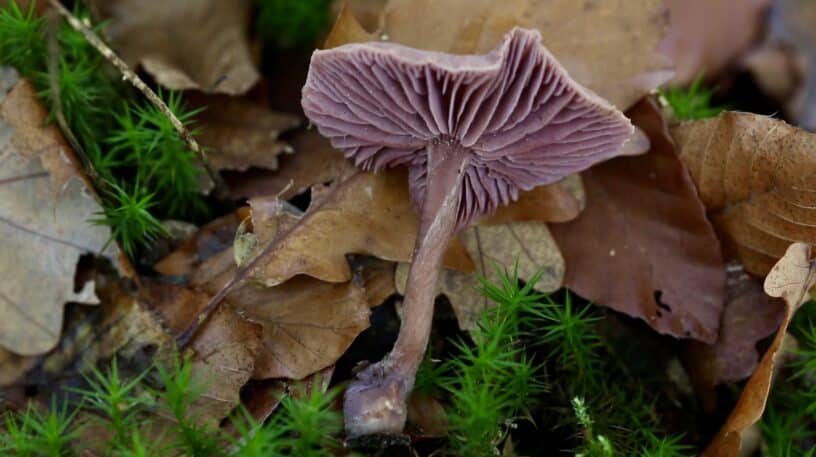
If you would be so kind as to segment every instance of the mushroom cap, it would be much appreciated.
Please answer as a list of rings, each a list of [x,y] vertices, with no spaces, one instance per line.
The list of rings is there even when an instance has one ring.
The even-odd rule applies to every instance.
[[[614,156],[633,131],[630,121],[613,106],[576,82],[544,47],[538,31],[516,28],[506,35],[501,45],[486,55],[457,55],[419,50],[388,42],[357,43],[314,52],[302,97],[303,110],[320,132],[359,167],[373,171],[401,165],[409,166],[410,191],[415,207],[420,208],[427,186],[427,149],[464,148],[469,154],[458,212],[460,226],[516,199],[520,191],[551,183]]]

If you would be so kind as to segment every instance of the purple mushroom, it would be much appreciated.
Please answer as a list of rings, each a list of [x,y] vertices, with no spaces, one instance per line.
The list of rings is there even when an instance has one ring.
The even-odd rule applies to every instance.
[[[321,133],[360,168],[377,171],[387,167],[408,166],[412,203],[422,218],[406,286],[401,330],[394,348],[384,360],[363,370],[346,391],[344,409],[347,433],[352,437],[371,434],[400,434],[406,421],[406,398],[413,386],[415,374],[428,344],[441,259],[451,238],[469,223],[516,199],[521,191],[553,182],[616,155],[634,129],[628,119],[611,105],[571,79],[565,70],[543,46],[538,31],[517,28],[508,33],[500,46],[487,55],[456,55],[424,51],[386,42],[351,44],[314,53],[302,97],[302,108]]]

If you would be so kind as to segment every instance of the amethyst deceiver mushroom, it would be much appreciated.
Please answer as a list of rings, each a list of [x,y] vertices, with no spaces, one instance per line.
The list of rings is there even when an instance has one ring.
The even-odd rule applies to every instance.
[[[392,352],[382,361],[365,369],[346,391],[344,403],[346,430],[350,437],[372,434],[400,434],[407,416],[406,400],[428,343],[441,260],[450,239],[470,222],[516,199],[520,191],[553,182],[618,154],[619,149],[633,131],[630,121],[610,104],[574,81],[542,45],[539,32],[517,28],[508,33],[499,47],[485,55],[456,55],[424,51],[386,42],[351,44],[314,53],[302,95],[302,108],[321,133],[360,168],[377,171],[387,167],[408,166],[412,202],[422,217],[405,290],[401,330]]]

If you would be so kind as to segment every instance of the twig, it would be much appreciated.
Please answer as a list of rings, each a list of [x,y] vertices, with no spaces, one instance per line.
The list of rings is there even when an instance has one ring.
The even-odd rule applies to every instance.
[[[190,150],[198,157],[216,188],[216,195],[226,194],[226,187],[218,172],[213,169],[204,151],[186,127],[174,114],[163,100],[145,83],[135,73],[114,51],[101,40],[91,28],[76,17],[57,0],[49,0],[52,7],[67,21],[70,26],[82,34],[85,38],[98,52],[118,69],[125,80],[129,82],[138,90],[168,118],[179,135],[185,142]]]

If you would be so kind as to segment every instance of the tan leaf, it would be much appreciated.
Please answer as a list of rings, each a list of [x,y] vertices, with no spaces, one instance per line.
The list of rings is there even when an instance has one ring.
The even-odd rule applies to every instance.
[[[208,425],[214,428],[240,403],[240,389],[251,377],[255,369],[256,357],[261,354],[261,326],[245,319],[231,308],[221,306],[202,328],[190,346],[195,350],[192,369],[194,379],[201,379],[206,389],[191,406],[190,412],[194,417],[198,417],[199,423]],[[205,294],[202,298],[206,304],[208,298]]]
[[[121,57],[132,67],[140,65],[164,87],[175,90],[199,89],[204,91],[236,95],[245,93],[258,81],[259,75],[251,59],[248,32],[251,4],[250,0],[239,0],[226,2],[217,0],[171,0],[160,4],[138,0],[94,0],[94,4],[107,22],[106,30]]]
[[[249,208],[242,208],[234,212],[216,219],[203,226],[195,235],[184,243],[177,249],[156,263],[153,268],[163,275],[185,277],[192,273],[201,263],[213,255],[230,247],[234,241],[237,228],[241,222],[249,217]]]
[[[691,340],[687,349],[687,365],[699,397],[703,400],[704,410],[713,411],[716,407],[714,388],[719,384],[738,382],[750,376],[757,366],[761,354],[757,350],[757,344],[775,332],[781,322],[785,308],[784,301],[770,297],[764,293],[760,280],[745,273],[739,265],[729,268],[726,290],[726,299],[717,341],[711,345]]]
[[[205,108],[195,117],[195,127],[201,132],[196,136],[201,145],[207,149],[207,156],[215,169],[244,171],[252,167],[274,170],[278,167],[278,156],[285,152],[291,152],[289,145],[279,139],[279,134],[296,127],[300,124],[299,118],[291,114],[273,112],[269,108],[245,98],[237,98],[219,95],[193,97],[191,103],[194,107],[199,106]]]
[[[494,214],[479,222],[482,225],[494,225],[517,221],[567,222],[576,218],[584,208],[586,204],[586,200],[581,177],[577,174],[565,178],[559,182],[549,185],[537,187],[530,191],[522,192],[517,201],[499,208]]]
[[[680,337],[689,337],[713,343],[716,339],[724,297],[725,274],[718,241],[695,190],[694,185],[678,156],[658,107],[653,99],[646,99],[626,114],[648,134],[652,145],[651,151],[645,155],[615,158],[590,169],[582,175],[587,195],[587,208],[575,221],[564,224],[552,224],[551,229],[565,257],[567,268],[565,284],[583,297],[599,304],[642,319],[658,331]]]
[[[542,35],[544,44],[576,80],[624,110],[671,77],[670,62],[656,50],[667,26],[667,16],[661,0],[609,0],[601,2],[592,0],[508,0],[499,2],[494,0],[390,0],[385,9],[383,35],[392,41],[420,48],[461,54],[484,53],[494,48],[511,28],[518,26],[538,29]]]
[[[492,305],[479,291],[481,287],[478,278],[482,276],[495,283],[499,280],[498,272],[504,270],[512,273],[517,266],[520,280],[528,280],[539,271],[543,274],[536,286],[537,291],[551,292],[561,288],[565,270],[564,260],[546,224],[535,222],[515,222],[499,225],[470,227],[459,236],[476,265],[476,273],[468,273],[444,268],[440,275],[439,286],[440,292],[448,297],[460,326],[464,330],[475,330],[480,313]],[[396,281],[398,292],[403,293],[409,265],[403,263],[397,268]]]
[[[338,17],[343,8],[348,8],[354,16],[359,20],[359,24],[366,30],[377,30],[380,24],[381,16],[387,0],[335,0],[332,5],[332,9]]]
[[[277,285],[298,274],[305,274],[328,282],[348,282],[352,276],[346,258],[346,254],[365,254],[388,260],[403,261],[410,259],[419,225],[418,218],[410,204],[406,174],[401,170],[390,170],[375,174],[354,171],[332,185],[316,187],[312,191],[312,204],[307,212],[300,218],[282,210],[283,206],[273,199],[257,198],[249,201],[253,211],[253,223],[260,247],[272,244],[262,255],[253,272],[253,279],[267,286]],[[473,270],[472,262],[460,244],[454,241],[449,248],[444,264],[449,267],[464,271]]]
[[[192,415],[197,416],[200,424],[215,427],[240,401],[239,390],[250,379],[255,368],[255,359],[261,352],[261,326],[246,319],[229,306],[222,306],[201,328],[189,346],[193,349],[193,376],[201,382],[204,390],[200,397],[192,404]],[[208,294],[173,284],[145,281],[141,292],[141,298],[160,318],[162,323],[174,338],[178,337],[210,299]]]
[[[765,116],[741,112],[724,112],[715,118],[686,122],[672,128],[671,133],[677,143],[682,160],[687,166],[714,225],[722,235],[727,245],[751,273],[762,276],[766,274],[792,241],[816,242],[816,207],[812,194],[816,186],[816,135],[789,125],[782,121]]]
[[[331,144],[314,129],[297,131],[289,141],[293,152],[279,157],[279,166],[276,171],[258,170],[224,175],[230,189],[230,196],[235,199],[263,196],[276,195],[285,200],[304,192],[314,185],[326,183],[335,180],[350,165],[339,151],[332,148]]]
[[[737,403],[723,426],[702,455],[706,457],[738,457],[743,439],[743,433],[751,426],[759,421],[764,411],[768,397],[774,372],[774,366],[789,324],[795,311],[810,298],[810,292],[816,282],[816,269],[813,262],[812,246],[801,243],[793,243],[787,250],[783,257],[771,270],[765,280],[764,289],[767,294],[785,300],[786,308],[784,318],[770,346],[766,351],[753,374],[747,382]]]
[[[74,279],[77,262],[81,255],[88,253],[100,255],[110,236],[109,229],[88,222],[101,210],[81,172],[72,151],[56,127],[44,127],[49,114],[36,99],[35,89],[26,81],[20,81],[2,102],[0,118],[9,125],[0,123],[0,213],[0,278],[0,345],[23,356],[43,353],[54,347],[59,339],[63,315],[63,305],[69,301],[92,304],[98,303],[92,282],[85,283],[80,290],[75,290]]]
[[[257,379],[278,378],[302,379],[318,370],[333,365],[351,344],[358,334],[369,326],[369,307],[363,290],[350,282],[338,284],[324,282],[304,276],[298,276],[276,287],[260,287],[249,285],[238,288],[226,298],[247,318],[263,325],[262,349],[257,358],[253,377]],[[221,286],[216,284],[202,285],[215,294]]]
[[[701,74],[712,76],[723,70],[760,37],[764,24],[766,11],[773,0],[665,0],[670,16],[670,25],[667,35],[659,48],[674,60],[676,74],[674,79],[681,84],[688,84]]]
[[[325,41],[324,48],[329,49],[345,44],[372,41],[377,41],[377,35],[368,32],[357,20],[354,13],[352,5],[347,4],[343,4],[339,12],[338,17],[331,31]],[[384,1],[379,1],[379,3],[384,3]]]

